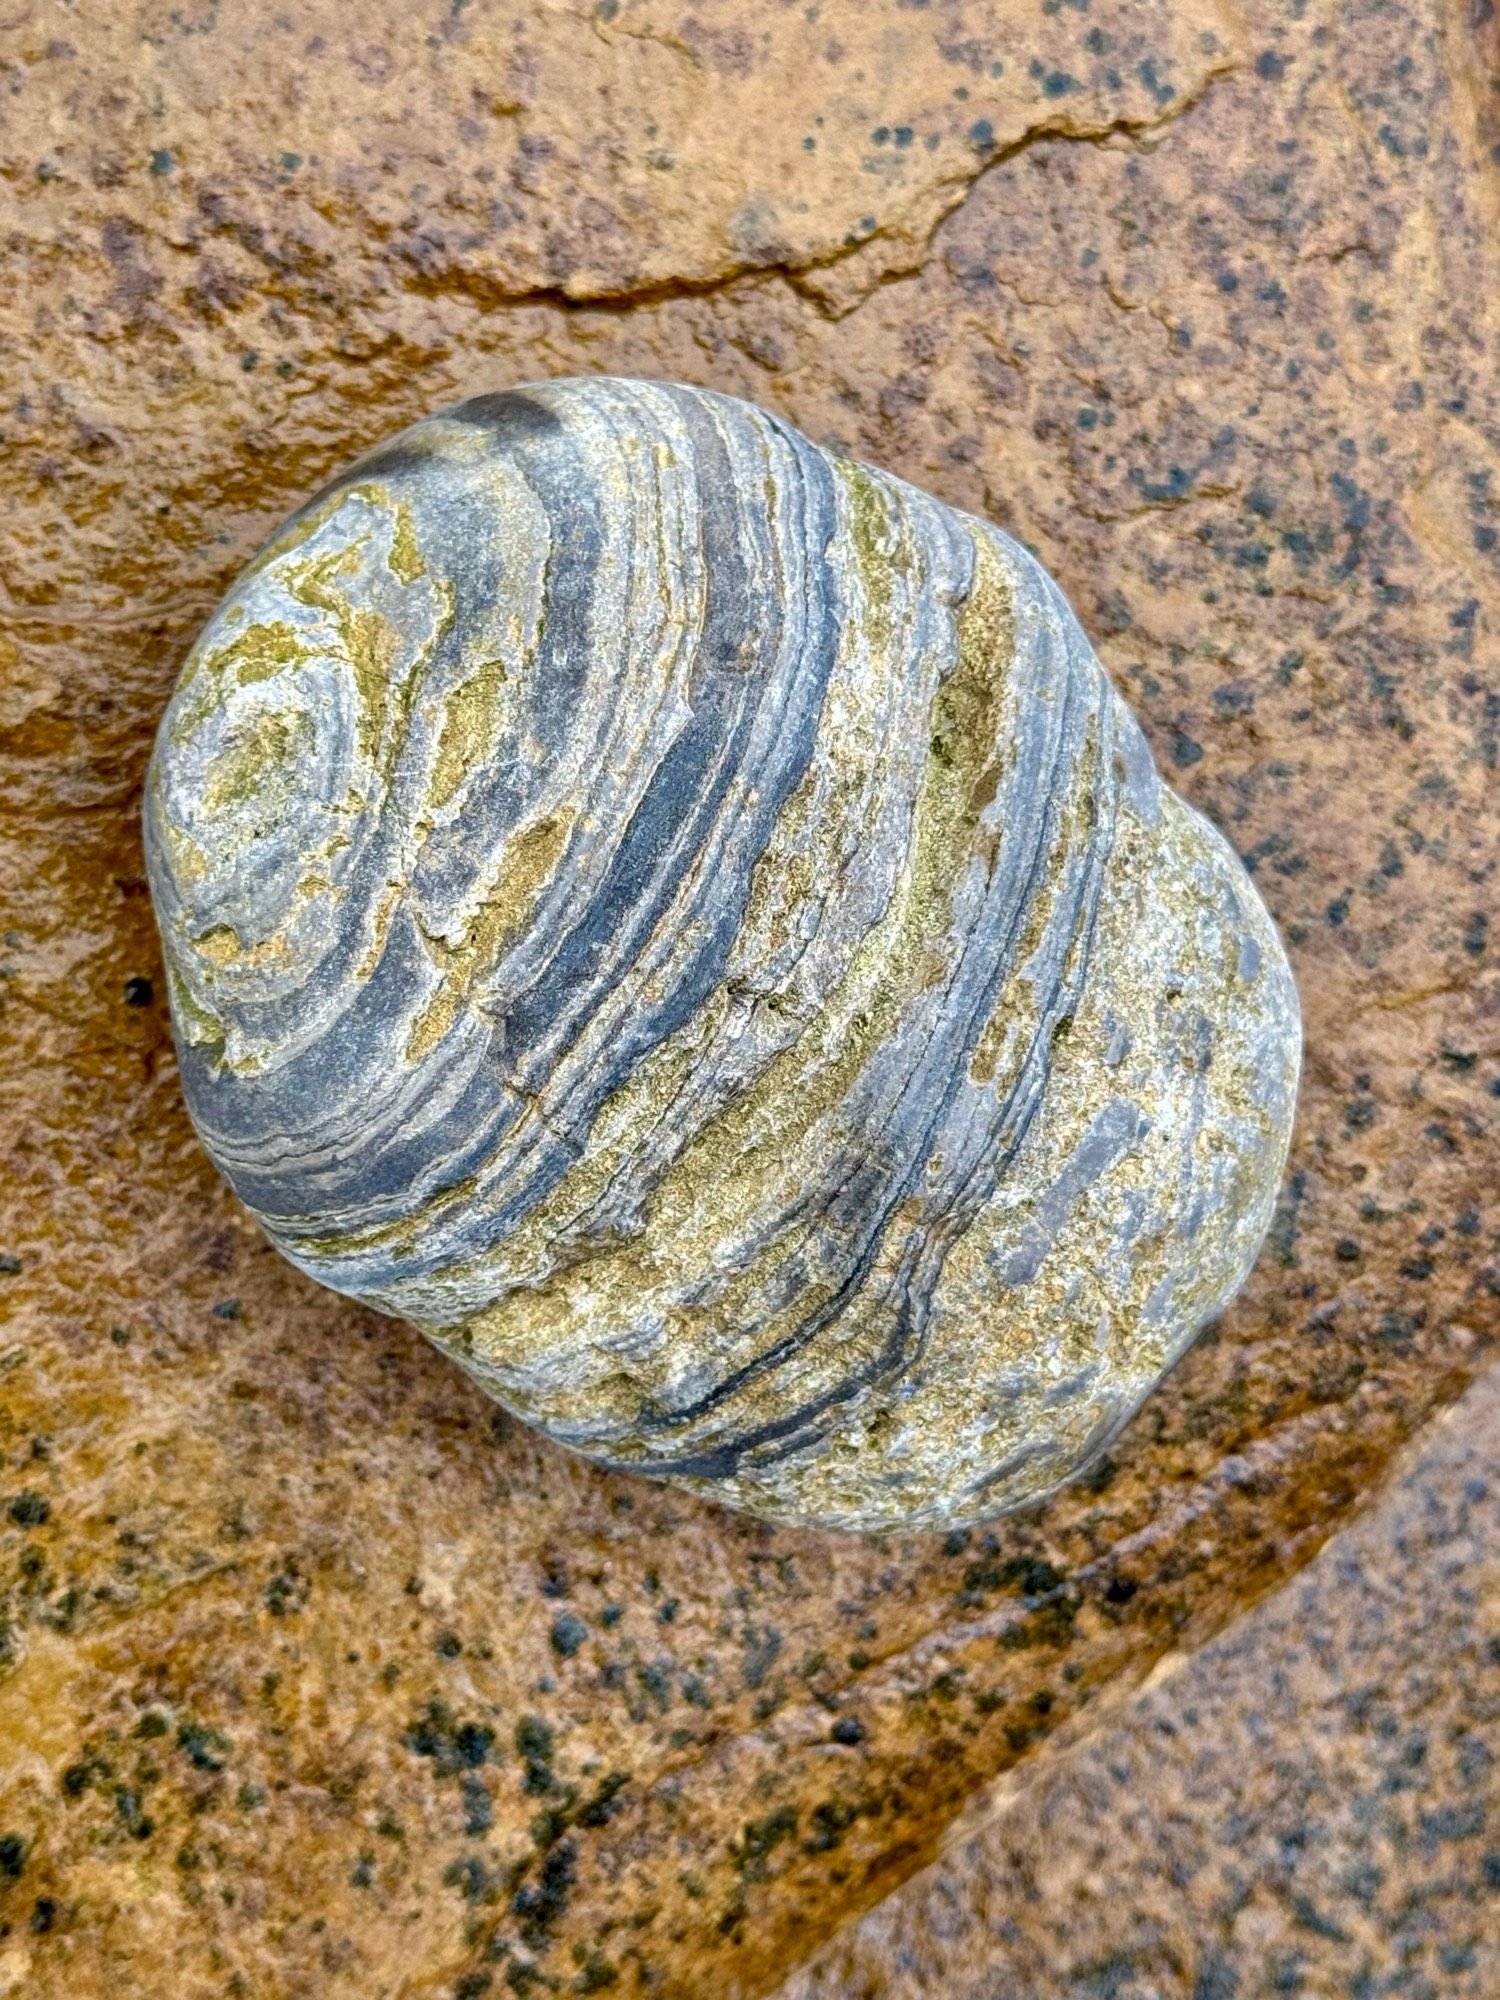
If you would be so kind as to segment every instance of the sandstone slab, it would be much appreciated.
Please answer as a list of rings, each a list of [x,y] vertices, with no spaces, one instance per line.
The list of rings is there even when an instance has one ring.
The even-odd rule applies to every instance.
[[[903,177],[884,233],[843,253],[846,157],[819,194],[827,225],[737,251],[725,226],[760,189],[733,90],[769,90],[799,154],[834,90],[820,59],[706,83],[694,196],[669,198],[644,122],[579,164],[556,257],[543,240],[556,191],[491,100],[520,93],[499,5],[55,8],[19,0],[0,25],[0,191],[10,283],[0,304],[0,413],[8,501],[0,546],[0,1085],[4,1660],[0,1673],[0,1959],[12,1991],[81,2000],[157,1982],[177,1995],[474,1995],[535,1984],[762,1993],[801,1951],[929,1858],[957,1809],[1062,1721],[1212,1631],[1306,1560],[1424,1418],[1468,1380],[1497,1330],[1496,619],[1500,612],[1494,28],[1442,0],[1313,9],[1253,0],[1233,25],[1195,0],[1164,9],[1165,42],[1136,55],[1134,9],[894,9],[899,34],[933,38],[882,82],[856,157],[943,160],[950,102],[968,147],[943,220]],[[506,1422],[415,1334],[331,1300],[284,1268],[217,1183],[183,1116],[139,845],[138,810],[151,737],[189,642],[245,557],[338,465],[406,420],[524,378],[591,371],[668,376],[737,392],[1007,528],[1056,574],[1175,785],[1229,835],[1287,937],[1305,1006],[1308,1060],[1288,1187],[1257,1277],[1086,1485],[990,1534],[870,1542],[763,1528],[593,1469]],[[609,46],[586,15],[538,115],[556,133],[614,132],[630,0]],[[671,29],[780,34],[793,10],[683,9]],[[524,214],[503,230],[477,208],[487,166]],[[878,177],[856,164],[862,216],[883,220]]]

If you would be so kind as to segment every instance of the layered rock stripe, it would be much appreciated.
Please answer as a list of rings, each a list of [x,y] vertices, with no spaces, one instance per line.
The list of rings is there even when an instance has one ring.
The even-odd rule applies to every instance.
[[[1055,584],[1009,537],[731,397],[663,383],[577,377],[478,398],[376,447],[292,518],[236,583],[194,648],[162,725],[146,798],[148,848],[189,1104],[208,1149],[283,1252],[321,1282],[418,1323],[493,1394],[567,1444],[613,1463],[690,1482],[766,1516],[859,1527],[981,1519],[1048,1490],[1098,1451],[1245,1276],[1268,1224],[1288,1139],[1300,1048],[1295,992],[1274,928],[1228,844],[1168,791]]]

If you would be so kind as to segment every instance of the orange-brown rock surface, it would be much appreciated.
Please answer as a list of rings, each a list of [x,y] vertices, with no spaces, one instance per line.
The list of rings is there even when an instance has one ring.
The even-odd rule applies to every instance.
[[[1495,28],[1452,1],[890,4],[505,6],[481,0],[74,6],[12,0],[0,21],[0,437],[7,503],[0,527],[0,1588],[0,1993],[283,1996],[765,1992],[828,1931],[926,1861],[963,1802],[1062,1723],[1214,1630],[1312,1553],[1427,1414],[1461,1390],[1500,1322],[1496,862],[1500,493],[1494,266],[1500,191]],[[1087,1483],[987,1534],[866,1541],[767,1529],[576,1462],[504,1419],[413,1333],[315,1292],[261,1243],[201,1158],[179,1103],[136,814],[149,738],[190,638],[248,551],[351,452],[435,406],[529,376],[592,370],[670,375],[742,393],[1023,536],[1062,581],[1175,784],[1230,834],[1284,928],[1304,995],[1308,1065],[1287,1198],[1256,1277]]]

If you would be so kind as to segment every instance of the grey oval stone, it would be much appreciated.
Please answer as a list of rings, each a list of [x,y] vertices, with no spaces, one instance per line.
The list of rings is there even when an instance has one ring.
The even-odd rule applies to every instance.
[[[1059,590],[1026,551],[997,530],[730,397],[672,384],[590,377],[484,396],[408,429],[353,465],[280,530],[235,584],[192,650],[161,726],[146,789],[146,844],[188,1106],[208,1152],[285,1256],[322,1283],[415,1323],[504,1404],[573,1448],[777,1519],[860,1528],[961,1524],[1046,1494],[1094,1456],[1244,1280],[1268,1226],[1289,1140],[1301,1048],[1296,992],[1276,930],[1228,843],[1166,787]]]

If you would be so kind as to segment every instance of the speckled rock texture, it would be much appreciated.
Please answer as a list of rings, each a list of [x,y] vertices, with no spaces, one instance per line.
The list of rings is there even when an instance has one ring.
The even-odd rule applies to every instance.
[[[1016,542],[882,472],[828,452],[747,402],[684,386],[591,376],[476,398],[378,445],[271,538],[195,643],[162,723],[146,786],[145,839],[187,1101],[212,1158],[293,1264],[350,1297],[413,1320],[501,1402],[597,1460],[658,1474],[773,1520],[856,1529],[967,1525],[1039,1497],[1100,1452],[1195,1333],[1240,1286],[1269,1226],[1289,1140],[1301,1042],[1295,990],[1271,920],[1223,836],[1169,793],[1056,586]]]
[[[1378,1504],[1326,1545],[1307,1571],[1190,1659],[1164,1660],[1151,1690],[1078,1749],[1045,1756],[1001,1797],[975,1803],[985,1828],[901,1889],[776,1992],[784,2000],[1271,2000],[1271,1996],[1428,1996],[1430,2000],[1488,2000],[1500,1990],[1500,1374],[1491,1371],[1423,1435],[1420,1452]]]
[[[1495,875],[1500,585],[1496,27],[1455,4],[1007,5],[540,8],[386,0],[62,6],[12,0],[0,25],[0,379],[6,506],[0,516],[0,1589],[0,1972],[11,1995],[449,2000],[526,1990],[762,1995],[826,1934],[928,1861],[964,1801],[1169,1651],[1190,1650],[1298,1567],[1381,1478],[1397,1445],[1473,1376],[1500,1323]],[[191,641],[252,552],[319,482],[407,421],[517,381],[594,371],[712,383],[1003,527],[1057,578],[1172,784],[1233,842],[1286,939],[1302,999],[1307,1053],[1286,1191],[1256,1272],[1085,1481],[989,1530],[865,1538],[770,1527],[580,1460],[508,1419],[415,1331],[343,1302],[287,1269],[214,1175],[184,1115],[138,831],[150,741]],[[732,224],[756,193],[778,209],[779,242],[748,243]]]

